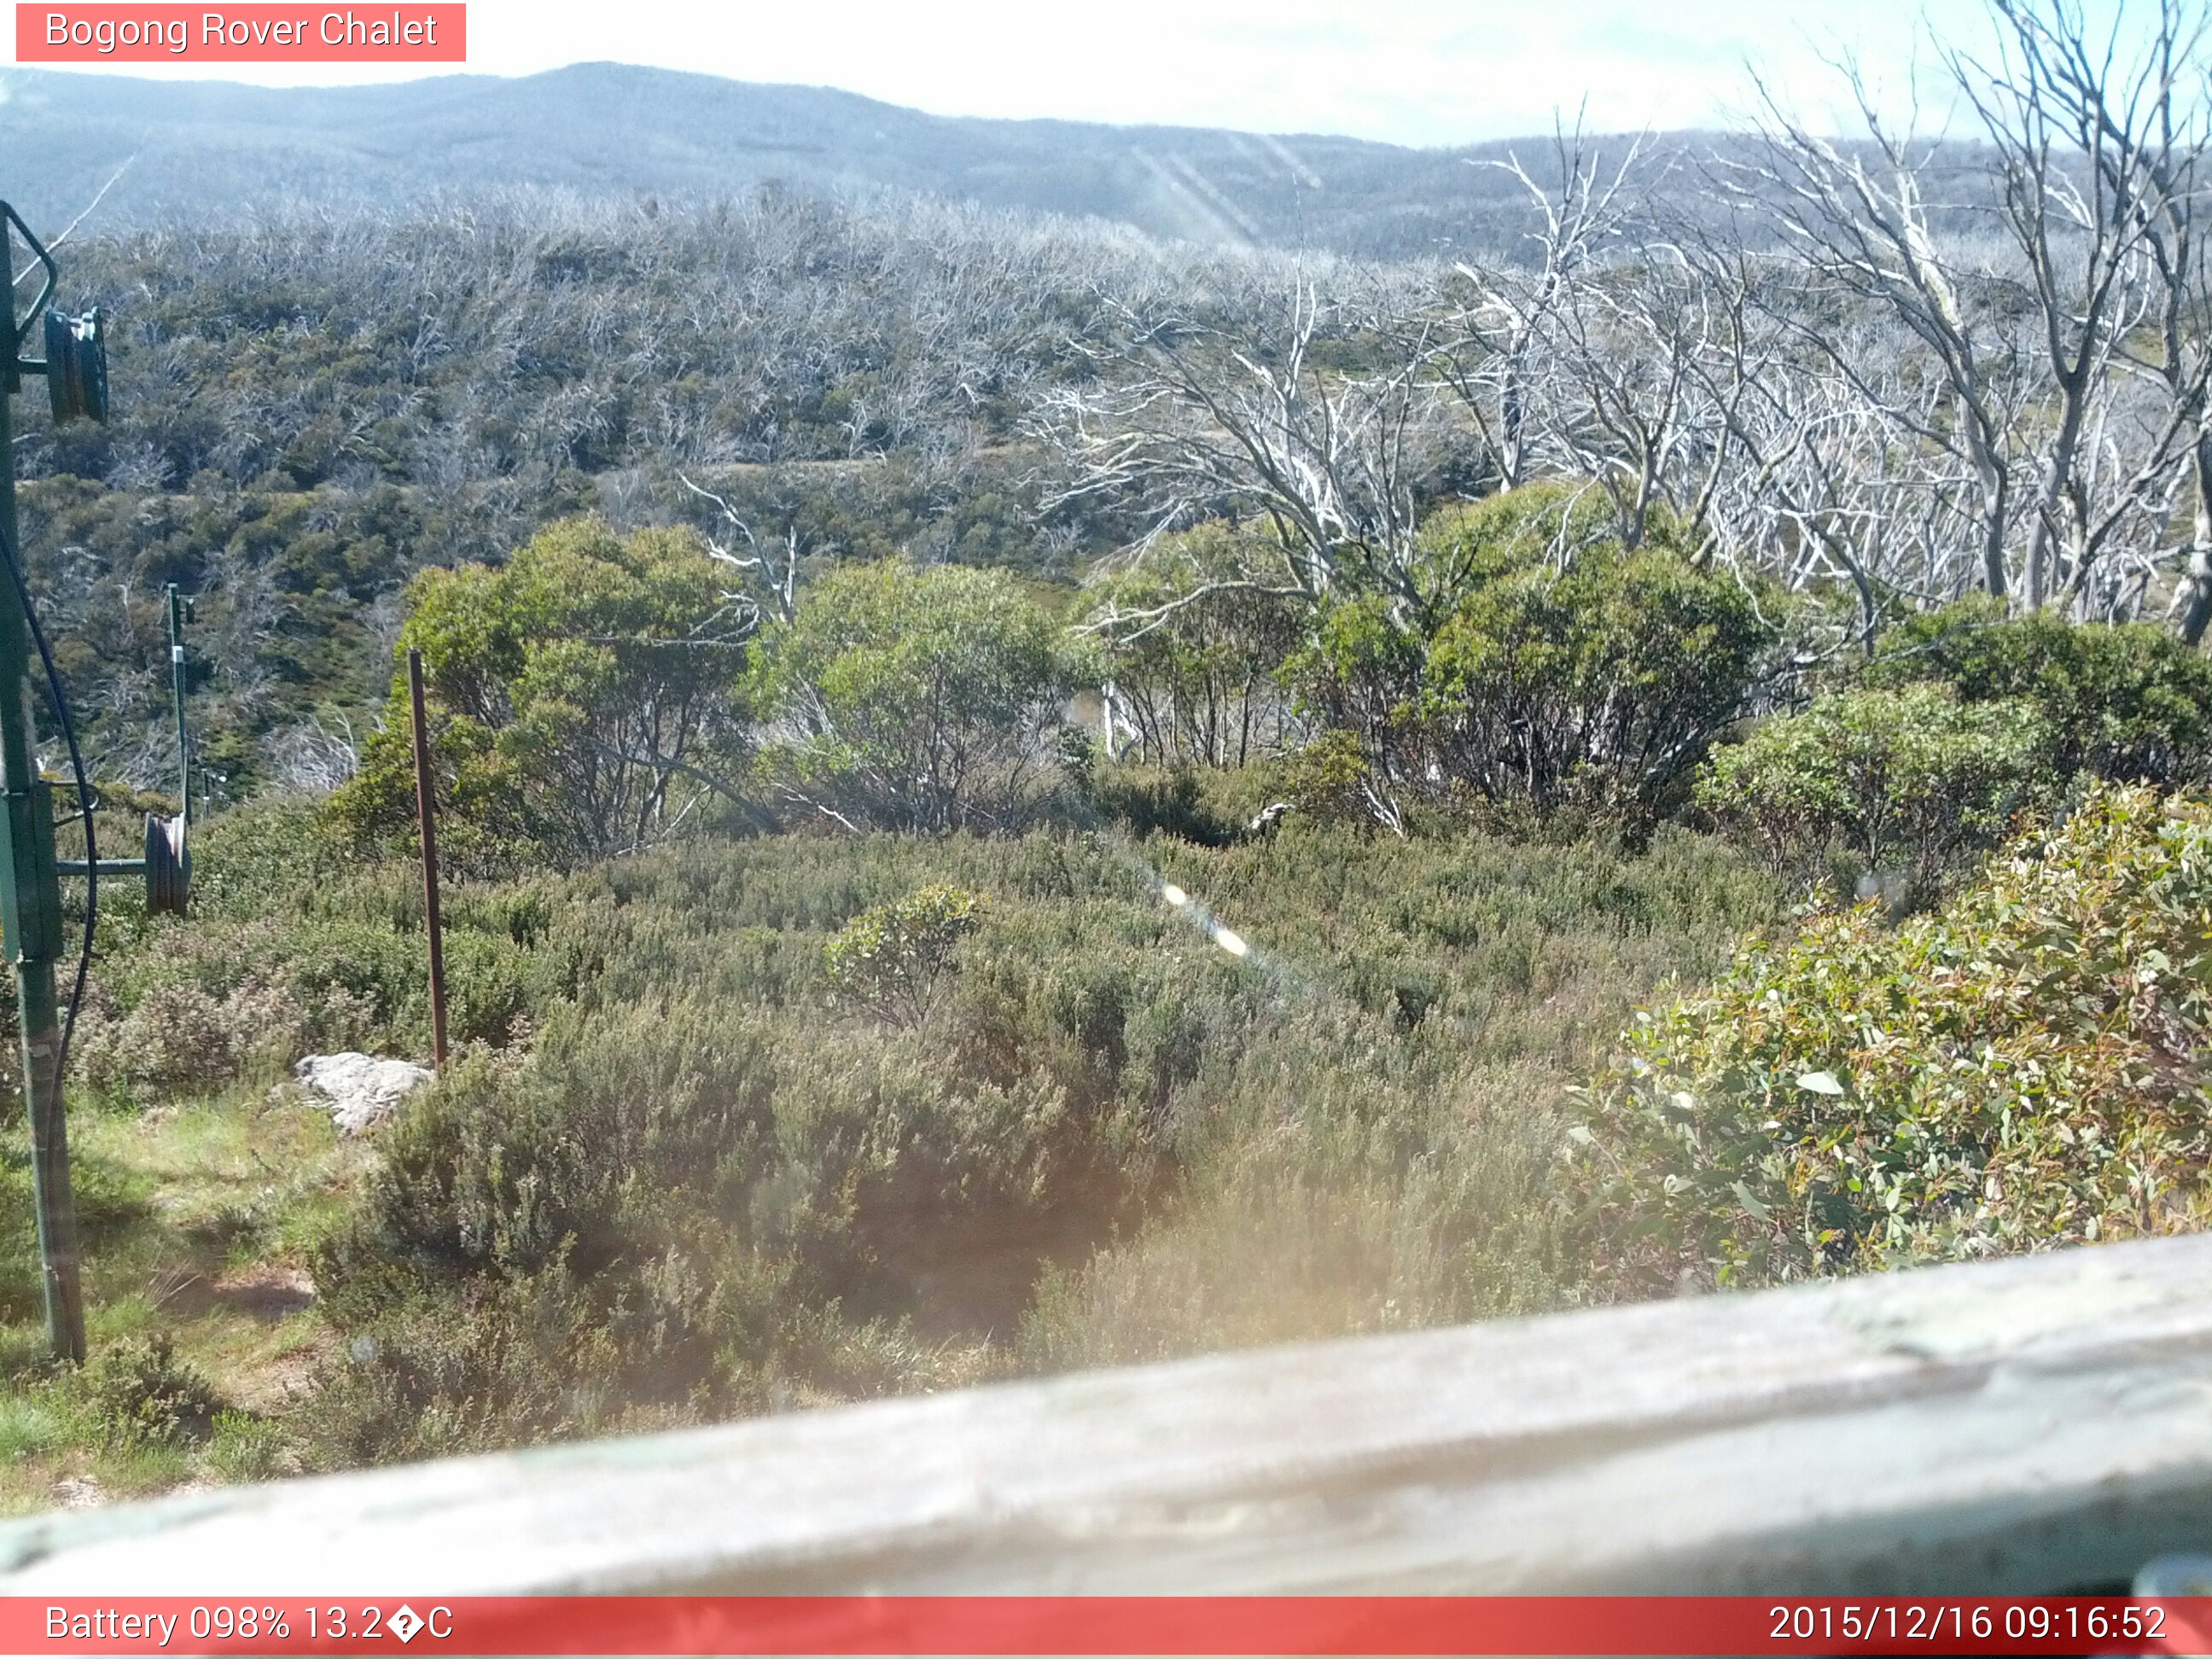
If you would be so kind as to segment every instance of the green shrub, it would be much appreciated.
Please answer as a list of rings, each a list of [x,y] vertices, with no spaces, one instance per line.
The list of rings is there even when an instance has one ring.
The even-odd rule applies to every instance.
[[[147,1337],[124,1338],[102,1349],[88,1365],[83,1385],[95,1417],[106,1432],[118,1443],[168,1445],[207,1439],[224,1407],[222,1401],[199,1369],[177,1358],[166,1333]]]
[[[1117,727],[1133,731],[1134,750],[1128,758],[1165,767],[1237,767],[1282,749],[1291,727],[1276,672],[1299,641],[1304,609],[1299,598],[1285,592],[1279,550],[1217,522],[1161,539],[1133,568],[1094,580],[1086,589],[1089,623],[1108,642],[1105,671],[1112,681]]]
[[[295,1463],[288,1436],[278,1423],[251,1413],[226,1410],[216,1413],[204,1455],[204,1465],[216,1478],[228,1483],[247,1483],[270,1480],[292,1471]]]
[[[910,1026],[923,1023],[934,1006],[943,982],[953,969],[960,942],[975,930],[988,907],[986,896],[940,883],[922,888],[892,903],[874,907],[857,916],[823,947],[829,983],[837,994],[894,1024]]]
[[[13,1393],[0,1396],[0,1459],[16,1462],[49,1451],[65,1443],[67,1431],[63,1416],[46,1399]]]
[[[229,1081],[238,1072],[241,1034],[226,1004],[188,982],[155,986],[128,1015],[118,1020],[88,1018],[77,1051],[85,1075],[98,1087],[145,1100],[202,1095]]]
[[[1209,812],[1197,770],[1187,765],[1161,770],[1155,768],[1117,765],[1093,772],[1087,797],[1106,819],[1139,836],[1166,834],[1205,845],[1225,845],[1235,837],[1233,829]]]
[[[2048,738],[2051,771],[2062,781],[2084,770],[2111,780],[2171,785],[2212,777],[2212,660],[2156,624],[2075,624],[2048,611],[2008,617],[2001,602],[1982,596],[1911,618],[1882,635],[1875,659],[1863,672],[1867,684],[1893,688],[1929,679],[1948,684],[1967,702],[2023,701],[2034,707]]]
[[[1137,836],[1161,835],[1211,848],[1226,848],[1245,838],[1258,815],[1274,802],[1297,797],[1291,775],[1307,751],[1288,760],[1229,769],[1176,765],[1165,769],[1123,762],[1097,767],[1087,789],[1088,802],[1100,817]]]
[[[448,890],[448,968],[475,988],[454,1004],[526,1024],[528,1040],[500,1050],[472,1043],[376,1136],[375,1158],[301,1231],[329,1336],[314,1391],[281,1411],[282,1448],[239,1429],[173,1466],[242,1474],[280,1455],[327,1468],[644,1427],[977,1378],[1019,1358],[1137,1357],[1278,1334],[1319,1334],[1555,1305],[1561,1231],[1548,1195],[1560,1082],[1587,1072],[1637,1000],[1666,971],[1708,972],[1741,927],[1773,915],[1774,883],[1716,840],[1663,825],[1644,853],[1600,842],[1530,847],[1487,835],[1381,839],[1295,812],[1269,836],[1214,848],[1161,834],[1141,845],[1086,833],[714,836],[572,872]],[[160,987],[282,983],[315,1021],[337,989],[364,1001],[363,1047],[411,1048],[422,1038],[419,879],[404,865],[313,868],[306,860],[183,929],[160,920],[101,970],[120,1020]],[[991,896],[988,922],[961,937],[924,1024],[908,1028],[834,995],[830,943],[861,916],[932,889]],[[1199,806],[1228,822],[1266,803],[1275,776],[1200,769]],[[9,1206],[25,1273],[0,1285],[31,1348],[38,1300],[27,1202]],[[1062,1275],[1051,1339],[1018,1351],[1013,1340],[1048,1269]],[[1251,942],[1235,957],[1191,921],[1208,910]],[[21,1135],[11,1133],[0,1176],[21,1192]],[[84,1158],[82,1199],[109,1164]]]
[[[412,1055],[427,1048],[429,1020],[420,874],[406,866],[325,865],[319,848],[292,842],[307,812],[255,810],[218,816],[205,836],[200,867],[219,882],[206,910],[185,920],[126,915],[114,939],[103,927],[104,949],[79,1025],[71,1060],[84,1081],[115,1098],[146,1105],[210,1095],[237,1081],[282,1077],[303,1054],[356,1048]],[[446,957],[450,1030],[455,1041],[505,1047],[555,1001],[574,996],[594,941],[561,900],[560,878],[545,876],[501,885],[454,883],[447,889]],[[263,851],[272,838],[280,843],[264,863]]]
[[[1589,1199],[1595,1280],[1613,1295],[1667,1288],[1680,1275],[1729,1285],[2014,1251],[2102,1237],[2193,1230],[2208,1218],[2207,1158],[2212,1148],[2212,809],[2133,787],[2099,790],[2059,831],[2021,842],[1942,911],[1887,931],[1867,908],[1814,915],[1791,937],[1752,946],[1716,984],[1637,1020],[1625,1066],[1595,1085],[1577,1154]]]
[[[942,1038],[823,1024],[818,1007],[788,1024],[766,1012],[678,1002],[583,1017],[557,1012],[518,1065],[477,1056],[457,1064],[383,1133],[380,1165],[317,1253],[313,1270],[325,1315],[366,1352],[334,1369],[316,1443],[377,1458],[602,1430],[632,1409],[695,1415],[749,1409],[803,1352],[826,1368],[881,1351],[843,1340],[872,1321],[895,1330],[932,1296],[935,1317],[1004,1324],[1020,1309],[1041,1255],[1103,1227],[1125,1161],[1104,1121],[1078,1121],[1052,1077],[1020,1057],[1006,1081],[963,1074]],[[866,1380],[830,1370],[804,1378],[815,1390],[848,1391]]]
[[[535,857],[571,862],[627,852],[664,838],[732,792],[726,779],[742,777],[745,718],[734,690],[744,665],[744,619],[694,532],[647,529],[620,537],[602,522],[578,519],[545,529],[501,565],[425,570],[407,588],[410,610],[398,648],[422,650],[439,776],[441,852],[455,872],[483,874],[515,867]],[[410,705],[403,657],[392,681],[382,726],[365,744],[359,774],[331,795],[327,810],[333,829],[357,847],[386,849],[409,845],[416,817]]]
[[[1388,600],[1378,595],[1346,597],[1321,605],[1311,621],[1308,639],[1282,670],[1301,710],[1320,730],[1290,759],[1297,798],[1310,811],[1401,828],[1407,795],[1443,781],[1440,769],[1432,775],[1422,704],[1427,665],[1426,642],[1419,633],[1402,625]]]
[[[803,817],[909,830],[1003,827],[1019,820],[1053,769],[1061,714],[1075,686],[1097,678],[1091,655],[1006,573],[948,566],[918,568],[901,559],[837,569],[805,596],[795,619],[763,636],[750,689],[764,716],[796,734],[763,750],[760,771],[779,799]]]
[[[319,1366],[313,1388],[293,1421],[306,1458],[313,1467],[332,1468],[446,1456],[562,1436],[607,1433],[626,1426],[654,1426],[649,1415],[627,1417],[642,1390],[613,1352],[591,1305],[574,1296],[572,1281],[553,1273],[513,1281],[494,1280],[471,1285],[465,1301],[443,1307],[429,1298],[397,1306],[370,1324],[359,1325]]]
[[[1415,618],[1398,599],[1357,594],[1322,607],[1308,642],[1285,668],[1305,709],[1325,726],[1352,734],[1369,765],[1353,792],[1379,819],[1396,823],[1409,799],[1454,793],[1486,802],[1524,802],[1541,814],[1568,805],[1595,808],[1642,833],[1674,806],[1709,744],[1741,714],[1782,637],[1770,607],[1732,575],[1704,568],[1662,535],[1632,553],[1601,533],[1589,495],[1545,483],[1439,514],[1422,531],[1422,564],[1443,601]]]
[[[1897,691],[1868,690],[1823,696],[1798,714],[1767,720],[1741,743],[1716,752],[1699,776],[1696,799],[1726,828],[1755,842],[1778,867],[1808,874],[1832,846],[1844,848],[1865,875],[1906,871],[1914,895],[1929,897],[1967,856],[1994,846],[2019,808],[2034,800],[2047,779],[2045,732],[2033,708],[2023,702],[1961,702],[1942,687],[1911,686]]]
[[[1714,738],[1740,716],[1779,633],[1742,586],[1726,574],[1698,569],[1673,552],[1654,548],[1631,556],[1601,546],[1583,550],[1563,573],[1539,564],[1483,586],[1465,599],[1438,632],[1430,652],[1423,719],[1446,774],[1486,800],[1527,799],[1541,808],[1581,800],[1614,807],[1639,826],[1666,811]]]

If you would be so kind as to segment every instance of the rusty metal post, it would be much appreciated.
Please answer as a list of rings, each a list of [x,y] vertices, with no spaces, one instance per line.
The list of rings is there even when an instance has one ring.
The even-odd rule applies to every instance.
[[[426,714],[422,657],[418,648],[408,651],[408,675],[412,711],[414,750],[428,932],[429,988],[432,1011],[434,1066],[442,1073],[447,1060],[447,1033],[443,965],[439,872],[435,841],[435,793]]]

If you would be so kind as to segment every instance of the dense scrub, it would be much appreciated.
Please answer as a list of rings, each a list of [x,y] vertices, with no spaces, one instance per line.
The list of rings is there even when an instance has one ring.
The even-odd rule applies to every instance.
[[[1678,1279],[1741,1285],[2202,1226],[2212,1201],[2203,1175],[2212,1127],[2212,811],[2141,788],[2099,788],[2064,823],[2019,842],[1957,899],[1891,932],[1870,907],[1814,915],[1798,928],[1750,947],[1716,984],[1638,1019],[1625,1066],[1595,1088],[1590,1120],[1576,1133],[1590,1182],[1600,1280],[1616,1294],[1666,1289]]]
[[[1351,592],[1322,604],[1285,671],[1301,707],[1321,726],[1355,743],[1367,769],[1363,793],[1386,822],[1417,802],[1515,804],[1540,816],[1577,806],[1640,830],[1677,807],[1689,773],[1778,672],[1782,630],[1756,588],[1698,563],[1693,539],[1661,519],[1640,548],[1625,548],[1589,493],[1548,481],[1437,513],[1424,526],[1412,574],[1422,600],[1415,606],[1379,592]]]
[[[301,1453],[343,1463],[933,1384],[1000,1371],[1552,1305],[1571,1292],[1550,1186],[1562,1085],[1597,1061],[1632,1004],[1666,974],[1710,972],[1737,932],[1774,914],[1771,884],[1707,839],[1666,830],[1641,854],[1598,844],[1521,847],[1492,838],[1407,842],[1292,822],[1271,839],[1217,849],[1113,832],[1037,831],[1016,838],[792,836],[700,842],[565,874],[456,887],[448,902],[461,1058],[375,1140],[376,1164],[305,1255],[333,1342],[312,1400],[279,1416]],[[119,1111],[157,1093],[263,1088],[295,1050],[358,1042],[408,1052],[422,1042],[419,898],[405,866],[345,868],[296,811],[270,809],[219,820],[204,846],[210,903],[187,927],[158,919],[118,950],[92,1051],[117,1054],[121,1024],[157,1059],[104,1079]],[[280,1030],[221,987],[270,985],[297,1011]],[[935,964],[927,995],[883,994],[899,952]],[[1212,917],[1246,951],[1234,955],[1194,921]],[[33,1315],[26,1279],[9,1314]]]
[[[1708,799],[1726,822],[1806,744],[1845,794],[1951,828],[1936,908],[1899,921],[1875,907],[1783,914],[1806,868],[1750,836],[1740,849],[1663,817],[1628,842],[1589,811],[1486,829],[1448,810],[1393,836],[1358,807],[1247,828],[1257,808],[1328,763],[1329,741],[1244,770],[1152,770],[1070,754],[1049,815],[1021,834],[811,831],[695,836],[660,849],[457,882],[447,901],[458,1060],[389,1127],[350,1178],[231,1204],[189,1249],[313,1279],[318,1339],[291,1394],[257,1395],[198,1351],[131,1348],[96,1377],[38,1383],[22,1409],[137,1480],[380,1461],[1082,1365],[2191,1226],[2202,1220],[2204,811],[2181,799],[2085,778],[2017,810],[2063,815],[1978,871],[1973,842],[2005,831],[1972,805],[1990,744],[2047,754],[2050,692],[2008,683],[1995,700],[1948,684],[1826,692],[1707,761]],[[207,826],[197,915],[186,924],[121,908],[79,1047],[79,1094],[118,1123],[159,1121],[181,1097],[258,1101],[296,1053],[346,1046],[418,1053],[426,1025],[419,886],[408,862],[361,860],[343,811],[295,801],[232,811]],[[126,1164],[83,1165],[90,1248],[126,1274],[155,1213]],[[6,1312],[26,1351],[36,1296],[28,1237],[14,1241]],[[1814,814],[1802,839],[1880,863],[1846,817]],[[116,1329],[151,1344],[168,1326],[148,1312]],[[1932,748],[1912,722],[1959,720]]]
[[[1562,1294],[1546,1185],[1559,1126],[1532,1103],[1601,1050],[1626,1003],[1660,973],[1700,970],[1771,898],[1764,883],[1704,842],[1674,837],[1639,859],[1597,849],[1452,848],[1296,833],[1265,847],[1214,852],[1036,834],[1017,841],[814,840],[700,848],[577,877],[541,950],[592,942],[573,1008],[555,1008],[526,1053],[477,1055],[386,1137],[383,1169],[322,1249],[314,1269],[329,1316],[350,1340],[313,1413],[317,1443],[343,1461],[953,1381],[1023,1362],[1062,1364],[1187,1350],[1292,1330],[1328,1331],[1554,1303]],[[972,925],[946,983],[922,1004],[891,1010],[844,993],[856,940],[878,936],[906,896],[951,882],[988,907],[933,902],[902,907],[924,925],[949,907]],[[1218,1253],[1209,1235],[1245,1216],[1264,1237],[1288,1206],[1322,1229],[1266,1269]],[[1231,921],[1251,953],[1220,950],[1164,900],[1144,860]],[[1179,1280],[1179,1300],[1139,1289],[1163,1272]]]
[[[1695,788],[1699,809],[1799,881],[1838,878],[1841,896],[1881,895],[1894,906],[1923,907],[1965,878],[2017,828],[2060,811],[2093,782],[2149,783],[2165,789],[2201,784],[2212,763],[2212,660],[2151,624],[2074,624],[2046,613],[2008,614],[2002,606],[1971,599],[1905,619],[1878,637],[1870,659],[1826,673],[1802,707],[1762,722],[1710,757]]]
[[[1967,703],[2026,702],[2043,724],[2044,759],[2050,771],[2063,780],[2083,771],[2110,779],[2166,785],[2203,783],[2212,763],[2212,659],[2154,623],[2076,624],[2048,611],[2009,616],[2002,605],[1978,597],[1905,619],[1887,632],[1861,678],[1871,686],[1896,687],[1925,681],[1948,685]]]

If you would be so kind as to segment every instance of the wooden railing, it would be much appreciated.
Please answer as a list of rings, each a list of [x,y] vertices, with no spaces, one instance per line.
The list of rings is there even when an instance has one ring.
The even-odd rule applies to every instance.
[[[553,1448],[42,1516],[0,1527],[0,1590],[9,1594],[726,1591],[2045,1593],[2124,1586],[2153,1556],[2212,1547],[2212,1238],[2133,1243],[1756,1294],[1715,1297],[1308,1346],[762,1419],[705,1430]]]

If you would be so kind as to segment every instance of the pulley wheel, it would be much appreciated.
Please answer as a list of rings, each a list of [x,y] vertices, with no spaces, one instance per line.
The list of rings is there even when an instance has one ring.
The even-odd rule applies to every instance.
[[[58,423],[84,417],[103,424],[107,419],[107,373],[104,337],[97,307],[76,318],[68,318],[49,310],[45,318],[47,379],[52,418]]]
[[[182,816],[166,817],[149,813],[146,818],[145,862],[148,911],[153,913],[185,914],[189,891],[190,867],[185,823]]]

